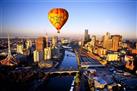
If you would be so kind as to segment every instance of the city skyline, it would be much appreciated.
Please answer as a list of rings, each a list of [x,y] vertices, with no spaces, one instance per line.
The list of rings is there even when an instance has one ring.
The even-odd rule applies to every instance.
[[[71,0],[66,1],[64,0],[0,0],[0,87],[0,91],[135,91],[137,88],[137,39],[136,12],[137,0]]]
[[[137,35],[136,34],[136,1],[130,0],[131,1],[126,0],[126,1],[122,0],[118,0],[114,1],[115,0],[107,1],[109,0],[98,1],[100,0],[95,1],[95,0],[91,1],[87,0],[87,1],[82,0],[80,1],[65,1],[63,0],[62,2],[58,0],[56,1],[52,1],[46,0],[48,1],[40,0],[25,0],[21,1],[15,0],[11,1],[9,0],[5,0],[1,2],[0,17],[0,28],[0,37],[6,37],[8,32],[9,33],[10,33],[14,36],[19,36],[23,37],[24,36],[28,36],[32,37],[35,36],[46,35],[47,32],[49,36],[53,35],[57,35],[56,30],[50,23],[48,19],[48,13],[50,9],[57,7],[65,8],[69,13],[69,17],[68,20],[61,30],[61,32],[58,36],[73,37],[80,37],[84,35],[84,30],[87,29],[89,30],[89,34],[94,35],[103,35],[107,32],[109,32],[112,34],[117,34],[121,35],[125,38],[135,39]]]

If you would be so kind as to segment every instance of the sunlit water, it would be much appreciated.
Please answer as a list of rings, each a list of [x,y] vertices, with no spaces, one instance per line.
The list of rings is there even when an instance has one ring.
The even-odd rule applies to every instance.
[[[39,91],[69,91],[74,77],[72,76],[62,76],[58,77],[53,77],[49,79],[47,83],[44,84],[39,87]],[[68,69],[72,68],[70,69],[77,69],[77,63],[75,53],[69,51],[65,51],[64,59],[63,60],[58,68]]]

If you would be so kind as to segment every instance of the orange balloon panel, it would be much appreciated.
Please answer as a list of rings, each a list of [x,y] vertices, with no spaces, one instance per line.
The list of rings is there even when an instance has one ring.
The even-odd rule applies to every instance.
[[[66,22],[68,18],[68,16],[69,16],[67,11],[65,9],[61,8],[54,8],[50,10],[48,14],[48,18],[51,23],[58,31],[59,33],[60,30]]]

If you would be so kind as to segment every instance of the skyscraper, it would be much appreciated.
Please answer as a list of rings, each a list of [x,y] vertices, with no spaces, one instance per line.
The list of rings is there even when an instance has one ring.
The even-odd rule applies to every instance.
[[[34,62],[39,62],[44,60],[44,58],[43,51],[34,50],[36,51],[33,52],[33,56]]]
[[[39,62],[40,61],[39,58],[39,53],[36,49],[33,53],[33,56],[34,62]]]
[[[90,35],[88,33],[88,29],[85,29],[84,41],[85,43],[89,41],[90,39]]]
[[[136,50],[137,48],[137,41],[136,43]]]
[[[103,41],[103,47],[107,49],[108,49],[108,45],[110,44],[110,39],[109,41],[110,37],[110,33],[107,32],[105,36],[104,34]]]
[[[19,43],[18,45],[17,43],[17,53],[23,54],[23,44]]]
[[[118,35],[112,35],[112,49],[113,51],[117,51],[119,48],[119,44],[122,39],[122,36]]]
[[[58,41],[58,37],[57,36],[53,36],[52,39],[52,47],[55,47],[56,46]]]
[[[44,60],[52,59],[51,58],[51,47],[48,47],[44,49]]]
[[[96,36],[94,34],[91,38],[90,44],[91,46],[95,46],[96,40]]]
[[[44,49],[46,46],[46,42],[44,37],[39,37],[38,39],[37,37],[36,44],[36,50],[39,51],[44,51]]]
[[[26,48],[29,49],[32,45],[32,41],[31,40],[27,40],[26,43]]]
[[[108,50],[112,50],[112,39],[110,37],[107,41],[106,49]]]
[[[48,44],[48,35],[47,32],[45,37],[46,39],[46,49],[49,45]]]

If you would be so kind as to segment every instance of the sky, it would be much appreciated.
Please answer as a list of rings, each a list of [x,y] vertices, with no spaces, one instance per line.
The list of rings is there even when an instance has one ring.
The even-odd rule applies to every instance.
[[[137,38],[137,14],[136,16],[137,10],[137,1],[135,0],[0,0],[0,37],[4,37],[8,35],[6,34],[9,33],[13,36],[19,37],[22,36],[31,36],[29,37],[38,36],[42,36],[46,34],[46,33],[50,36],[56,35],[60,36],[81,38],[84,34],[84,30],[87,29],[89,30],[89,34],[92,36],[93,35],[101,36],[105,34],[106,32],[110,32],[113,36],[115,34],[119,34],[121,35],[125,38]],[[58,35],[56,30],[49,21],[48,18],[48,12],[53,8],[62,8],[66,9],[69,13],[69,16],[68,20],[62,28],[60,35],[59,33]]]

